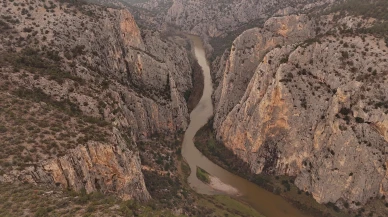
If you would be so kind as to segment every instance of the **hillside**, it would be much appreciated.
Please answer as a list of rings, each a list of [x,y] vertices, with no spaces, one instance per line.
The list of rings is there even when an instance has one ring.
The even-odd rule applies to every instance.
[[[5,149],[0,158],[0,181],[8,183],[23,182],[44,184],[76,190],[86,189],[87,194],[96,191],[115,193],[123,199],[136,198],[142,200],[149,200],[150,196],[145,186],[137,144],[158,134],[172,134],[182,131],[187,125],[188,112],[184,93],[192,87],[191,75],[192,71],[190,59],[185,49],[168,38],[164,38],[157,32],[141,32],[128,11],[90,5],[32,1],[17,1],[13,2],[3,1],[1,10],[0,72],[1,76],[0,87],[1,110],[0,117],[0,137]],[[182,38],[180,43],[187,43]],[[178,60],[175,54],[180,54]]]
[[[194,216],[222,215],[261,216],[248,206],[226,196],[209,196],[196,194],[186,183],[189,170],[180,155],[181,135],[188,125],[189,112],[195,106],[202,91],[201,70],[193,56],[190,42],[185,37],[139,28],[129,11],[124,8],[100,6],[79,1],[14,1],[2,0],[0,10],[0,140],[3,150],[0,154],[0,216],[9,216]]]
[[[250,165],[251,171],[256,174],[287,175],[295,178],[296,187],[309,193],[320,203],[334,203],[343,208],[358,209],[375,198],[386,198],[386,147],[388,143],[387,134],[387,69],[387,46],[384,27],[386,23],[384,13],[370,14],[366,11],[384,10],[385,1],[374,1],[370,3],[358,1],[345,1],[323,11],[314,11],[306,15],[296,15],[269,18],[262,28],[247,30],[235,40],[231,49],[225,52],[222,58],[214,63],[213,71],[217,88],[214,95],[216,113],[213,126],[219,141]]]

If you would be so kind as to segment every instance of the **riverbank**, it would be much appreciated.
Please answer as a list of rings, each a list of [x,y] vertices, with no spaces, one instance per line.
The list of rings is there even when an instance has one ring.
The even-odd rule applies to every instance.
[[[208,172],[199,167],[197,167],[196,175],[199,180],[206,184],[214,190],[223,194],[237,196],[238,194],[238,190],[235,188],[223,182],[218,178],[209,174]]]
[[[327,205],[318,204],[311,195],[298,189],[293,183],[293,177],[259,175],[251,173],[249,166],[223,145],[217,142],[212,131],[212,121],[210,121],[198,131],[194,139],[194,143],[197,149],[203,153],[208,159],[225,169],[256,184],[270,192],[280,195],[304,213],[313,216],[325,216],[340,217],[351,216],[346,211],[342,211],[333,204]]]
[[[233,187],[222,182],[219,178],[212,176],[210,176],[210,187],[211,187],[216,190],[226,194],[229,195],[233,195],[238,196],[239,193],[237,189]]]
[[[191,173],[190,167],[183,159],[180,155],[177,160],[177,165],[179,176],[179,181],[180,179],[185,190],[185,195],[191,195],[193,205],[197,206],[201,212],[199,216],[230,216],[253,217],[265,217],[258,212],[253,208],[247,204],[237,198],[232,197],[228,195],[208,195],[200,194],[196,192],[192,189],[187,181]],[[211,176],[208,178],[211,186],[213,181]]]
[[[186,92],[185,94],[185,98],[187,102],[188,111],[190,112],[196,107],[200,100],[203,94],[204,84],[204,80],[203,71],[196,59],[193,57],[194,58],[190,60],[191,64],[192,72],[192,80],[193,86],[191,90]]]

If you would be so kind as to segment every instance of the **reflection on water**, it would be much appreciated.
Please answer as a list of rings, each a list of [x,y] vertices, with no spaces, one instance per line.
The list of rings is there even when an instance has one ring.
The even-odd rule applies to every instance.
[[[193,142],[193,138],[198,130],[207,123],[208,119],[213,115],[213,107],[211,97],[213,91],[210,74],[210,69],[206,59],[206,57],[202,42],[200,38],[196,36],[189,36],[193,42],[195,51],[195,55],[199,63],[203,70],[205,78],[203,95],[199,103],[190,115],[191,121],[187,130],[185,133],[182,150],[182,154],[190,166],[191,170],[191,173],[188,179],[189,185],[199,193],[206,194],[217,194],[217,192],[212,189],[207,185],[198,180],[195,172],[197,166],[202,168],[212,175],[217,177],[224,183],[232,186],[238,190],[240,194],[240,198],[248,203],[254,208],[267,217],[300,217],[304,216],[300,212],[281,197],[265,190],[250,182],[223,169],[210,161],[198,151]]]

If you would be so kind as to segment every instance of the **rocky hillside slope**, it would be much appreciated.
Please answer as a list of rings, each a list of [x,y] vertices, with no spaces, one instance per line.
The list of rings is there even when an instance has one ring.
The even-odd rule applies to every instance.
[[[213,0],[151,0],[117,0],[125,5],[129,5],[129,9],[133,12],[137,20],[145,26],[160,29],[164,29],[169,25],[182,31],[201,36],[205,43],[208,57],[214,58],[221,55],[225,49],[229,47],[234,39],[245,30],[250,28],[262,26],[265,20],[273,16],[281,16],[300,13],[309,11],[315,8],[322,7],[336,1],[334,0],[278,0],[274,1],[270,0],[229,0],[225,1]]]
[[[124,199],[135,198],[146,201],[150,196],[145,186],[137,144],[141,141],[156,135],[168,135],[180,132],[186,128],[188,121],[188,111],[184,95],[192,86],[191,76],[192,70],[191,62],[186,49],[186,41],[180,38],[168,38],[155,31],[140,31],[131,14],[126,10],[112,9],[90,5],[84,5],[77,1],[71,4],[57,2],[27,1],[12,1],[2,0],[0,10],[0,105],[0,139],[4,148],[0,155],[0,182],[27,182],[37,184],[44,184],[77,190],[85,189],[87,193],[98,190],[104,193],[115,193]]]
[[[136,7],[160,13],[156,14],[161,22],[172,24],[194,34],[211,37],[218,37],[227,32],[231,32],[248,23],[260,19],[267,18],[275,14],[280,15],[286,13],[294,13],[299,10],[306,10],[323,4],[330,1],[306,0],[297,0],[287,1],[279,0],[275,1],[261,0],[237,0],[221,1],[217,0],[205,1],[183,0],[154,0],[144,1],[122,0],[122,2],[126,2]]]
[[[328,15],[298,15],[270,18],[263,27],[246,31],[235,40],[232,47],[214,66],[214,75],[217,87],[214,94],[215,106],[214,128],[217,134],[217,139],[250,165],[252,172],[281,175],[287,175],[296,177],[295,183],[299,188],[308,192],[320,203],[336,203],[341,206],[356,208],[373,198],[387,198],[387,163],[388,83],[387,43],[379,32],[384,32],[385,21],[377,22],[373,19],[363,19],[356,13],[333,13]]]
[[[267,18],[271,16],[280,9],[279,4],[283,8],[293,8],[288,11],[303,9],[306,4],[316,2],[313,0],[273,1],[263,0],[254,0],[256,1],[245,0],[217,1],[219,0],[207,1],[178,0],[174,0],[172,5],[167,12],[166,21],[174,24],[182,28],[195,34],[204,35],[211,37],[218,37],[225,33],[235,30],[244,24],[260,19]]]

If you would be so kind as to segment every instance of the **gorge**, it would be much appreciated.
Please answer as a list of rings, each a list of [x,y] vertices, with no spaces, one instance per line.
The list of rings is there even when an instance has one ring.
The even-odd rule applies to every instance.
[[[388,193],[387,149],[388,145],[388,3],[384,0],[363,1],[358,0],[142,0],[0,0],[0,143],[3,149],[0,153],[0,216],[334,216],[388,216]]]
[[[198,36],[188,36],[193,42],[196,57],[203,70],[205,81],[203,95],[196,107],[190,114],[190,123],[187,130],[186,130],[183,142],[182,154],[190,166],[191,172],[188,181],[190,184],[197,192],[205,194],[215,194],[218,192],[205,184],[197,178],[195,173],[197,166],[208,172],[209,174],[218,178],[224,183],[237,189],[239,195],[238,197],[248,203],[266,217],[302,217],[304,215],[282,198],[267,191],[248,181],[229,172],[215,164],[208,159],[194,146],[193,139],[198,130],[206,124],[211,117],[213,112],[213,107],[211,98],[212,92],[212,85],[210,73],[210,68],[207,62],[204,48],[200,39]]]

